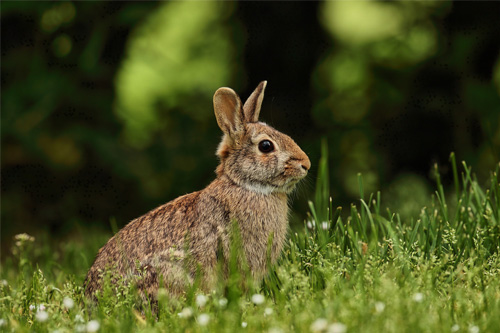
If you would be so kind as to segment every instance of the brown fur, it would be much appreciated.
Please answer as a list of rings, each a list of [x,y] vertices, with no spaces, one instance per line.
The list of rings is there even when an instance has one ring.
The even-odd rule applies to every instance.
[[[266,84],[263,80],[242,107],[239,97],[230,88],[221,88],[214,94],[214,108],[217,121],[224,134],[217,153],[221,162],[216,171],[218,177],[203,190],[179,197],[130,222],[106,243],[100,250],[86,278],[86,295],[92,297],[96,291],[102,288],[102,274],[107,268],[129,280],[142,275],[137,281],[138,288],[154,298],[161,281],[170,293],[179,294],[191,282],[198,268],[202,269],[206,289],[210,287],[214,277],[213,271],[216,265],[218,248],[222,247],[224,259],[228,259],[229,255],[232,221],[236,221],[239,227],[243,250],[250,270],[255,277],[260,278],[266,272],[269,239],[272,239],[270,258],[272,263],[276,262],[283,248],[288,228],[287,194],[292,191],[296,183],[306,175],[310,165],[308,157],[291,138],[262,123],[257,123]],[[262,140],[270,140],[276,149],[269,153],[261,153],[257,147]]]

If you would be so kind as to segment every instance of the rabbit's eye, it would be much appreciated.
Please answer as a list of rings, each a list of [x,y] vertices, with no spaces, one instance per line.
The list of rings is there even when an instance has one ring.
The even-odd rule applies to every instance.
[[[274,146],[272,142],[268,140],[264,140],[260,142],[258,146],[260,151],[264,153],[268,153],[274,150]]]

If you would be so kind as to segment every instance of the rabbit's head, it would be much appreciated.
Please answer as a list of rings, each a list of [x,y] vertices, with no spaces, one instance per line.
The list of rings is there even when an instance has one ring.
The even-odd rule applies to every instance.
[[[289,193],[293,190],[298,181],[305,177],[310,167],[310,162],[308,157],[290,137],[259,121],[258,119],[267,82],[263,80],[243,105],[238,95],[231,88],[219,88],[214,95],[214,108],[217,122],[224,134],[222,141],[219,146],[217,152],[221,162],[217,169],[218,176],[226,175],[232,181],[238,185],[252,191],[263,194],[269,194],[273,192]]]

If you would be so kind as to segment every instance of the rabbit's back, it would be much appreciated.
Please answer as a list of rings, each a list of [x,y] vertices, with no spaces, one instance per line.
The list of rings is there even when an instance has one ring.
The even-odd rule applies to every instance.
[[[89,296],[96,290],[101,289],[103,271],[109,270],[115,274],[129,279],[134,276],[141,277],[144,281],[138,283],[142,289],[155,289],[155,286],[145,286],[151,284],[158,284],[158,275],[171,278],[171,283],[181,283],[177,279],[185,281],[194,275],[195,266],[199,264],[203,267],[212,267],[216,262],[217,236],[218,229],[216,224],[228,218],[224,208],[215,206],[211,197],[195,192],[171,201],[130,222],[106,243],[99,251],[86,279],[86,292]],[[191,260],[185,260],[188,256]]]

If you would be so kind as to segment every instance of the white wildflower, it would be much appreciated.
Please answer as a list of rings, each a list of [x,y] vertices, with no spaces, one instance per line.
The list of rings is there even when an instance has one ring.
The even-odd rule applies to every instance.
[[[479,331],[479,327],[474,325],[475,326],[470,326],[468,332],[471,333],[479,333],[480,329]]]
[[[458,332],[460,330],[460,326],[458,324],[454,324],[451,328],[451,332]]]
[[[177,315],[182,318],[189,318],[193,315],[193,311],[191,307],[185,307],[187,308],[183,308],[183,310]]]
[[[40,304],[37,309],[39,311],[45,311],[46,309],[45,305],[44,304]]]
[[[313,229],[313,225],[311,221],[307,221],[307,223],[306,224],[308,229]]]
[[[6,323],[5,319],[1,318],[0,319],[0,327],[2,327],[6,325]]]
[[[248,324],[246,323],[248,322],[242,322],[241,324],[242,328],[246,328]]]
[[[65,297],[63,300],[63,306],[67,309],[72,309],[74,307],[74,303],[73,299],[69,298],[70,297]]]
[[[35,238],[34,237],[29,235],[30,234],[23,233],[22,234],[18,234],[14,236],[14,238],[16,241],[27,242],[25,241],[34,242]]]
[[[196,303],[198,306],[199,307],[204,307],[207,302],[207,297],[204,295],[200,294],[196,296]]]
[[[86,331],[92,333],[97,332],[99,330],[100,326],[99,322],[96,320],[92,320],[88,322],[86,326]]]
[[[49,317],[47,312],[42,310],[43,311],[38,311],[35,316],[37,321],[41,322],[45,322],[48,318]]]
[[[313,332],[321,332],[326,330],[328,326],[328,321],[324,318],[318,318],[311,324],[310,329]]]
[[[32,311],[36,308],[35,305],[31,304],[30,306],[29,304],[29,310]]]
[[[273,309],[268,307],[269,308],[265,308],[264,310],[264,314],[265,316],[269,316],[273,314]]]
[[[321,226],[322,224],[322,229],[324,230],[328,230],[328,222],[322,222]]]
[[[330,325],[329,324],[327,331],[329,333],[345,333],[347,330],[347,326],[341,323],[334,323]]]
[[[383,312],[385,308],[385,304],[382,302],[376,302],[375,305],[375,309],[377,313],[379,313]]]
[[[84,321],[83,317],[79,314],[76,314],[74,320],[76,322],[78,322],[83,323]]]
[[[7,287],[8,286],[8,282],[4,279],[3,278],[0,282],[2,286]]]
[[[421,293],[416,293],[415,295],[414,293],[413,299],[415,302],[419,302],[419,303],[423,301],[424,297],[425,296]]]
[[[220,307],[225,307],[227,305],[228,301],[226,298],[223,298],[219,299],[218,303]]]
[[[254,294],[251,298],[252,302],[257,305],[263,304],[265,301],[265,297],[263,295],[259,294]]]
[[[208,314],[204,313],[202,314],[200,314],[197,319],[199,325],[204,326],[205,326],[209,323],[210,319],[210,316]]]

